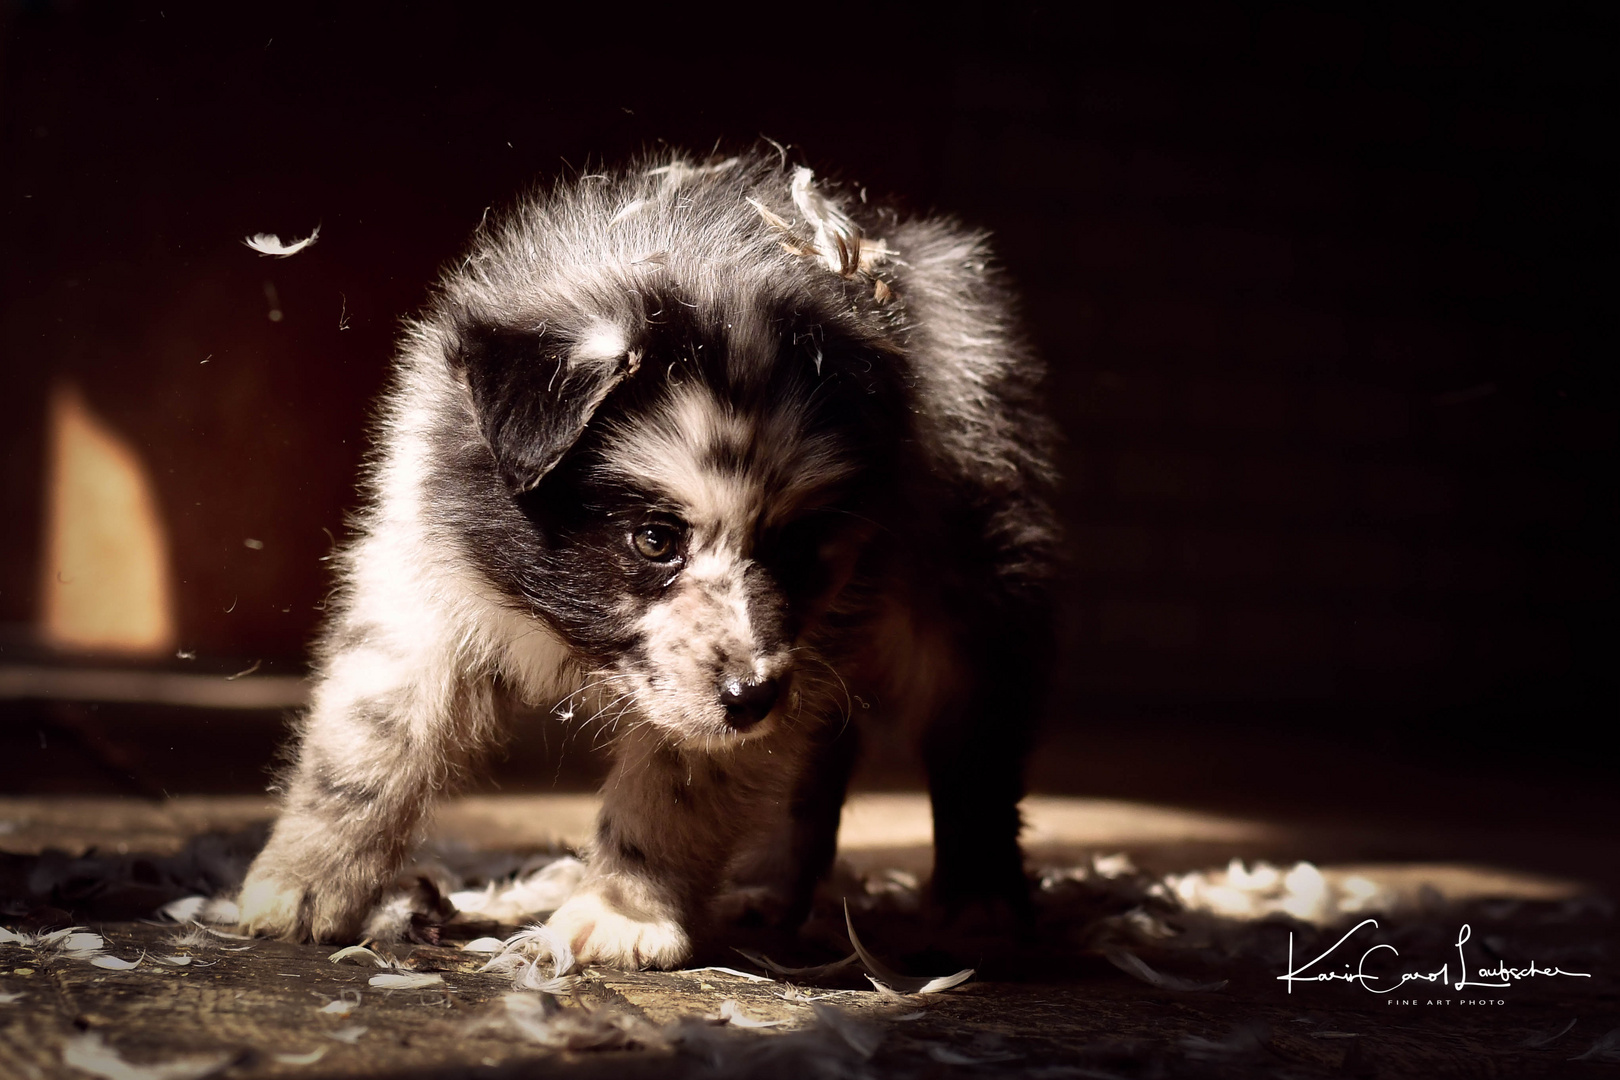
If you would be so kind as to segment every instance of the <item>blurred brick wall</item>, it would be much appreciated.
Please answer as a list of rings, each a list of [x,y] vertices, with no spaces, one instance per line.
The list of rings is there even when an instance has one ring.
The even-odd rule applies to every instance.
[[[115,9],[39,4],[8,10],[0,155],[4,155],[5,549],[0,564],[0,611],[15,656],[34,611],[41,395],[52,377],[71,375],[149,457],[174,525],[184,640],[205,654],[295,667],[319,614],[324,554],[349,505],[367,403],[380,385],[394,328],[485,211],[536,178],[665,140],[698,148],[767,134],[803,148],[809,162],[989,227],[1026,298],[1028,323],[1053,367],[1051,398],[1067,433],[1065,511],[1073,536],[1060,716],[1098,704],[1342,707],[1362,715],[1537,716],[1612,705],[1615,387],[1608,312],[1615,240],[1608,113],[1613,19],[1575,8],[1496,15],[1238,4],[1170,10],[1122,4],[927,17],[879,5],[828,14],[839,48],[771,15],[745,27],[667,16],[582,30],[421,6],[389,14],[220,16],[151,5]],[[321,243],[288,262],[258,261],[238,241],[260,229],[300,235],[321,221]],[[286,318],[268,322],[269,283]]]

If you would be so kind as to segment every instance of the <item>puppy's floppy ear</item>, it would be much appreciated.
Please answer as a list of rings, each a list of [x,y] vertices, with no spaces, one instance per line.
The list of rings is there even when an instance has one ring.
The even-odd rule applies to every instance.
[[[475,327],[462,333],[452,362],[465,371],[483,435],[493,453],[503,479],[515,492],[532,489],[577,441],[594,414],[610,393],[639,367],[640,354],[635,349],[618,356],[581,355],[564,339],[537,333]]]

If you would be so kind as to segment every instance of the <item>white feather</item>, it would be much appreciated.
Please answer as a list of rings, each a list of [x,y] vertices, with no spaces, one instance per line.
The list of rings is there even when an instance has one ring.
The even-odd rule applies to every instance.
[[[347,959],[362,957],[369,959],[375,966],[386,968],[392,966],[390,962],[374,951],[363,946],[356,945],[341,949],[329,955],[328,961],[335,964]]]
[[[966,981],[974,974],[974,969],[964,969],[951,975],[938,977],[908,977],[890,969],[868,951],[858,937],[853,926],[846,900],[844,907],[848,935],[852,945],[868,973],[869,981],[881,989],[887,988],[897,993],[929,994],[948,989]]]
[[[527,918],[548,915],[562,905],[576,890],[585,868],[581,860],[563,856],[532,873],[503,885],[491,883],[481,890],[467,890],[450,893],[449,900],[458,912],[500,922],[514,922]],[[497,949],[473,950],[468,951],[501,951]]]
[[[361,1036],[368,1032],[369,1028],[364,1026],[349,1026],[326,1033],[328,1038],[350,1045],[355,1045]]]
[[[738,1028],[755,1029],[774,1027],[783,1024],[785,1020],[758,1020],[743,1013],[736,999],[727,999],[722,1002],[716,1019]]]
[[[645,205],[645,200],[637,198],[628,203],[610,218],[606,226],[610,228],[641,211]]]
[[[239,908],[232,900],[214,899],[200,895],[194,895],[175,900],[158,908],[158,914],[175,922],[188,923],[233,924],[238,921]]]
[[[129,961],[108,954],[96,955],[90,962],[94,966],[111,970],[131,970],[139,966],[141,960]]]
[[[1134,954],[1120,948],[1110,948],[1104,951],[1106,958],[1116,967],[1130,975],[1150,985],[1163,989],[1191,992],[1220,990],[1227,985],[1227,980],[1200,982],[1162,973],[1154,969]]]
[[[800,166],[795,171],[791,186],[791,195],[807,226],[812,229],[815,252],[832,272],[846,278],[858,271],[866,272],[889,256],[883,240],[865,240],[858,225],[840,208],[813,187],[814,174],[810,168]]]
[[[65,1064],[107,1080],[201,1080],[222,1070],[232,1063],[235,1056],[229,1053],[182,1059],[148,1065],[138,1065],[127,1061],[96,1032],[87,1032],[69,1038],[64,1045],[62,1055]]]
[[[575,979],[571,974],[577,963],[569,942],[546,925],[536,924],[509,937],[503,944],[503,951],[483,966],[481,972],[514,972],[513,983],[515,988],[550,994],[562,994],[572,989]],[[539,966],[542,960],[550,960],[553,968],[549,977],[544,975]]]
[[[369,985],[384,989],[412,989],[438,985],[442,985],[444,981],[441,975],[426,973],[390,973],[373,976],[369,981]]]
[[[259,233],[244,239],[243,243],[251,249],[263,256],[283,258],[296,254],[315,243],[321,230],[318,224],[307,238],[284,243],[277,234]]]
[[[290,1065],[309,1065],[318,1062],[326,1053],[329,1048],[325,1047],[320,1047],[315,1050],[304,1054],[278,1053],[272,1055],[273,1060],[281,1064]]]

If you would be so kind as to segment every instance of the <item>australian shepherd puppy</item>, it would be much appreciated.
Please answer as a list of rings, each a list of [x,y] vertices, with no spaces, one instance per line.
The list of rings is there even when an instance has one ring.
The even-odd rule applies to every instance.
[[[613,761],[584,882],[550,920],[583,961],[626,967],[669,967],[683,961],[719,887],[748,884],[788,922],[802,918],[831,859],[860,721],[902,724],[916,735],[929,776],[935,831],[934,899],[947,910],[982,900],[1027,904],[1018,837],[1023,764],[1051,653],[1047,589],[1053,555],[1051,428],[1040,400],[1041,369],[1013,326],[1007,289],[982,236],[945,219],[904,217],[771,152],[701,163],[677,156],[564,183],[483,226],[406,333],[384,404],[357,538],[341,557],[340,586],[318,653],[312,706],[302,724],[280,816],[241,893],[242,924],[255,933],[333,941],[351,939],[418,837],[430,806],[499,734],[501,702],[510,697],[608,725]]]

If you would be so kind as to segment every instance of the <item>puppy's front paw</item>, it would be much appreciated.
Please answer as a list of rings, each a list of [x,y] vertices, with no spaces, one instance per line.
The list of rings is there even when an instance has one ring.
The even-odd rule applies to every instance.
[[[246,933],[295,941],[343,942],[357,940],[362,921],[376,900],[379,890],[353,878],[345,879],[333,875],[325,879],[266,869],[256,863],[246,878],[239,899],[239,927]]]
[[[622,891],[611,882],[601,888],[589,888],[573,896],[558,909],[546,925],[569,944],[579,961],[624,969],[673,968],[690,954],[690,940],[684,928],[672,914],[652,909],[659,905],[644,906],[625,902]]]
[[[245,881],[239,897],[239,929],[248,934],[295,940],[304,937],[306,924],[303,915],[306,891],[302,884],[289,883],[254,870]]]

